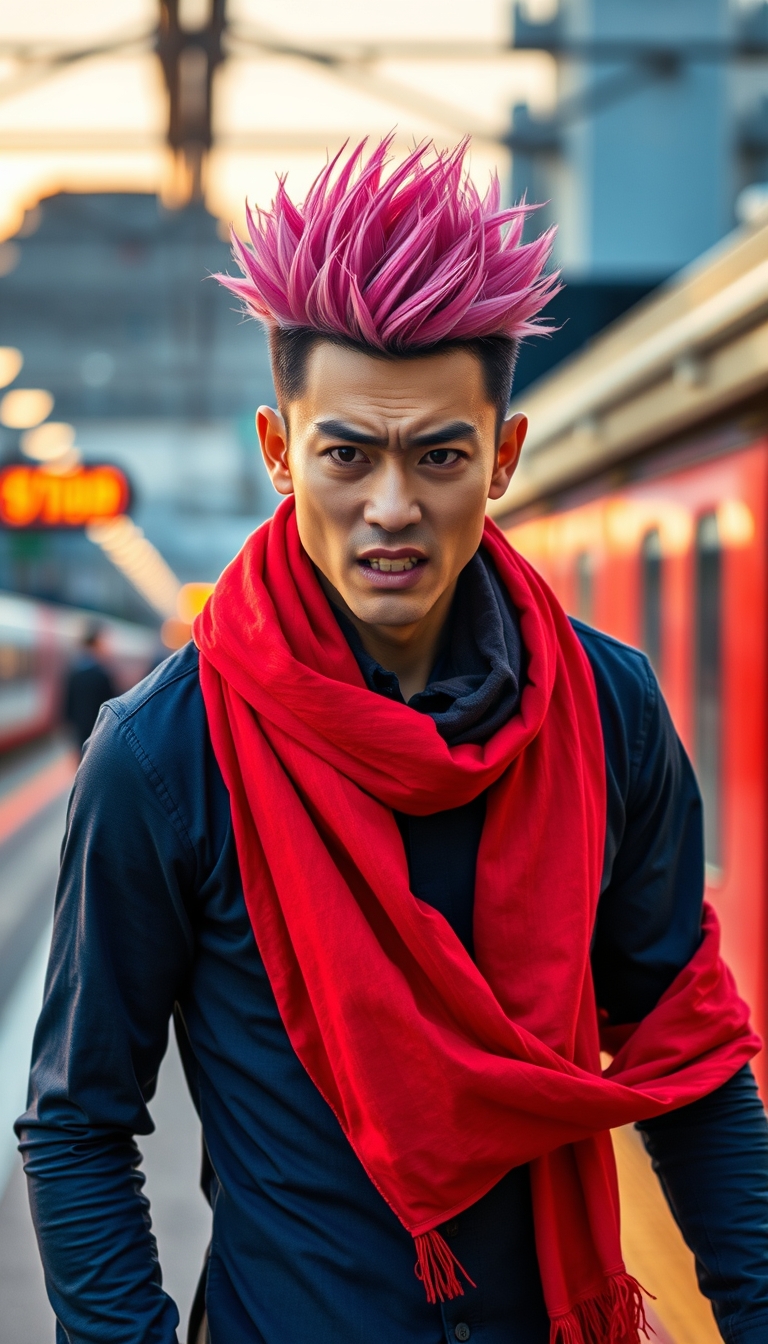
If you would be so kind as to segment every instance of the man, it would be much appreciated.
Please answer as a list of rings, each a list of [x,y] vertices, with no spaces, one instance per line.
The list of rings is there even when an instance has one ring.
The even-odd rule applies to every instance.
[[[161,1285],[133,1137],[152,1129],[148,1111],[172,1013],[205,1140],[214,1232],[201,1292],[212,1344],[424,1344],[471,1339],[494,1344],[637,1344],[645,1319],[639,1287],[623,1267],[610,1126],[638,1120],[727,1341],[754,1344],[768,1332],[768,1130],[748,1062],[759,1046],[717,949],[716,919],[703,909],[702,805],[646,658],[565,617],[549,589],[485,518],[486,499],[504,494],[524,441],[524,417],[506,418],[516,347],[556,282],[545,274],[549,237],[522,244],[523,208],[500,212],[496,184],[482,202],[463,174],[464,147],[442,156],[421,148],[386,176],[387,142],[365,159],[362,148],[323,171],[299,210],[281,182],[272,210],[250,220],[251,250],[234,243],[244,280],[224,279],[269,330],[279,411],[262,407],[256,419],[265,461],[284,502],[225,572],[187,647],[102,714],[80,770],[70,810],[46,997],[36,1037],[29,1109],[18,1125],[59,1340],[171,1344],[179,1317]],[[598,1023],[614,1063],[601,1076]]]
[[[100,628],[94,625],[87,629],[83,637],[81,652],[70,668],[66,680],[64,700],[64,717],[80,752],[91,733],[102,704],[116,694],[116,689],[109,673],[103,663],[103,640]]]

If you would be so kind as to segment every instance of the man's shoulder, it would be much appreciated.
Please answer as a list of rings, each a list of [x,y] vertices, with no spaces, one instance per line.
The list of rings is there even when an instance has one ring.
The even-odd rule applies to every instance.
[[[572,626],[588,658],[594,677],[607,757],[619,775],[623,777],[628,767],[637,766],[651,736],[663,737],[667,748],[668,729],[660,691],[652,666],[643,652],[574,618],[570,618]]]
[[[226,832],[229,814],[228,797],[212,749],[198,671],[198,653],[194,645],[188,645],[164,661],[132,689],[103,706],[80,767],[74,792],[89,811],[103,806],[113,813],[119,806],[126,825],[133,819],[152,815],[158,805],[190,845],[206,853],[216,850]]]
[[[161,662],[150,674],[124,694],[109,701],[103,707],[86,754],[104,759],[126,750],[162,778],[179,778],[205,768],[204,759],[207,754],[209,742],[205,709],[199,679],[197,648],[191,643]]]
[[[197,647],[191,642],[158,664],[150,673],[129,690],[110,702],[110,709],[121,724],[151,722],[156,716],[161,717],[170,711],[188,713],[202,703],[199,681],[199,657]]]
[[[655,694],[657,686],[655,675],[647,655],[638,649],[573,617],[569,617],[570,623],[588,657],[596,678],[610,686],[621,696],[641,701]]]

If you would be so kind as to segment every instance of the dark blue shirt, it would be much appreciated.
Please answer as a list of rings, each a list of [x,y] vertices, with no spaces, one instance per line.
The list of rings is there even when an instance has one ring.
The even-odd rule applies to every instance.
[[[401,1344],[445,1344],[463,1323],[482,1344],[547,1344],[549,1332],[536,1262],[527,1167],[512,1171],[480,1201],[442,1229],[478,1287],[442,1307],[429,1305],[413,1272],[413,1242],[368,1180],[331,1112],[300,1065],[280,1019],[246,913],[227,795],[209,740],[194,648],[187,646],[126,696],[104,708],[75,783],[64,848],[47,991],[35,1041],[30,1106],[18,1126],[51,1299],[60,1323],[58,1338],[76,1344],[172,1344],[179,1317],[162,1289],[133,1138],[152,1129],[149,1110],[172,1013],[210,1159],[213,1227],[206,1299],[212,1344],[364,1344],[391,1338]],[[608,806],[605,871],[592,957],[598,1000],[614,1022],[634,1021],[649,1011],[699,943],[702,882],[701,800],[645,657],[583,626],[576,626],[595,673],[606,751]],[[700,1275],[732,1344],[758,1344],[768,1330],[768,1137],[748,1068],[709,1099],[644,1127],[673,1208],[697,1256]],[[439,907],[471,948],[471,897],[483,802],[429,818],[400,817],[415,894]],[[450,713],[456,687],[444,689],[440,712]],[[456,671],[442,666],[443,683]],[[400,1086],[393,1058],[392,1087]]]

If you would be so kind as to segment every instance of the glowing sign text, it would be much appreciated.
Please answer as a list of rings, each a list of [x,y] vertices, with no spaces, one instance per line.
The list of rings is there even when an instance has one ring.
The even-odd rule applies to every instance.
[[[0,469],[0,524],[13,528],[78,528],[90,523],[113,518],[126,512],[130,502],[131,492],[128,480],[119,468],[106,464],[80,466],[66,473],[57,473],[43,466],[13,464]]]

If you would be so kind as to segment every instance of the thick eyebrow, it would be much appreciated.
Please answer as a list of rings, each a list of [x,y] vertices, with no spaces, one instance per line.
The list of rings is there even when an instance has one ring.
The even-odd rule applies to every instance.
[[[468,422],[462,421],[453,421],[443,428],[415,436],[409,443],[415,447],[432,447],[462,439],[476,437],[477,433],[475,426]]]
[[[415,447],[433,447],[452,442],[463,438],[476,437],[477,431],[471,423],[459,420],[450,423],[442,428],[414,436],[408,445]],[[315,428],[325,435],[352,444],[386,447],[386,441],[334,419],[315,421]]]
[[[338,439],[351,444],[359,444],[375,446],[386,446],[387,441],[347,425],[343,422],[332,419],[316,421],[314,428],[327,436]]]

